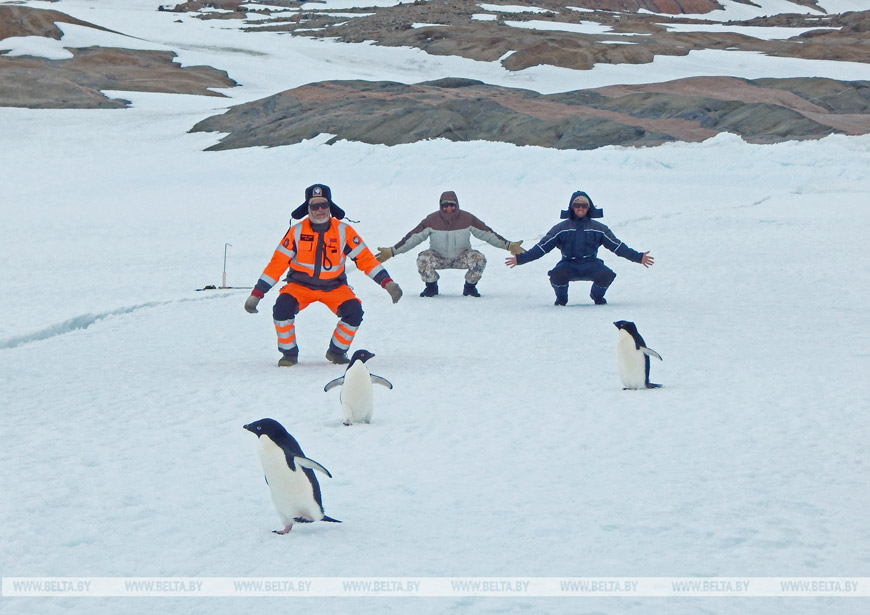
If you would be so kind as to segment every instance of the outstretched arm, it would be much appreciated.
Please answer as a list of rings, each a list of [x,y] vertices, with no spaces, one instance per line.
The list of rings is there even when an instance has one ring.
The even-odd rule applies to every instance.
[[[276,284],[288,267],[295,254],[296,247],[294,232],[295,227],[291,226],[274,252],[272,258],[261,275],[251,294],[246,300],[244,306],[247,313],[258,313],[257,304],[272,287]]]
[[[551,228],[543,238],[531,248],[526,251],[521,251],[513,254],[505,260],[505,264],[510,268],[527,263],[540,258],[550,251],[560,243],[560,234],[568,232],[569,234],[572,230],[568,224],[562,222]]]
[[[654,263],[654,258],[650,254],[648,250],[642,254],[641,263],[645,267],[650,268]]]

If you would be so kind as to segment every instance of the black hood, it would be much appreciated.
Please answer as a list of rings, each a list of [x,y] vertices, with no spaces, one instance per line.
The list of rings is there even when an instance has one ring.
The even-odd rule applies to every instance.
[[[587,193],[583,191],[575,191],[570,197],[568,209],[562,211],[560,217],[563,219],[575,219],[576,217],[573,212],[571,205],[576,197],[583,196],[587,198],[590,204],[590,207],[585,217],[590,218],[603,218],[603,210],[596,207],[594,203]]]

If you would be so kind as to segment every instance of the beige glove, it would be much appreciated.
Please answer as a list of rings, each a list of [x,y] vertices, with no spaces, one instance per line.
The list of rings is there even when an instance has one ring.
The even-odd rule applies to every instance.
[[[384,287],[391,297],[394,304],[397,303],[402,296],[402,291],[398,284],[391,280],[385,284]]]
[[[376,256],[377,260],[382,263],[386,261],[394,255],[393,248],[389,247],[378,247],[378,253]]]
[[[509,252],[513,255],[524,253],[526,251],[520,245],[524,242],[521,240],[519,241],[509,242],[508,247]]]

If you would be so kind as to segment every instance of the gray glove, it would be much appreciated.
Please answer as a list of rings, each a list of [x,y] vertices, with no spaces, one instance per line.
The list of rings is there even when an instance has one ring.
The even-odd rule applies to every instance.
[[[253,294],[246,299],[244,306],[245,310],[249,313],[258,313],[257,306],[261,298]]]
[[[387,282],[384,287],[391,297],[394,304],[398,302],[402,295],[403,294],[401,289],[397,283],[391,280],[392,281]]]

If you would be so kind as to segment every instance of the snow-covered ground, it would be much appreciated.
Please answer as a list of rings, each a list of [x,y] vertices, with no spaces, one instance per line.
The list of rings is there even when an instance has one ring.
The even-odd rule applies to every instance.
[[[452,75],[552,92],[646,72],[646,81],[698,74],[778,77],[797,72],[867,80],[869,68],[823,63],[747,56],[740,72],[721,51],[639,67],[613,67],[608,76],[540,68],[511,77],[497,65],[428,56],[420,52],[237,32],[236,26],[159,13],[145,0],[64,0],[47,6],[178,51],[182,62],[222,67],[243,85],[223,98],[112,92],[133,102],[131,109],[91,111],[1,109],[0,340],[0,577],[487,577],[870,577],[867,551],[870,265],[866,257],[870,219],[870,138],[833,136],[821,141],[756,147],[726,134],[700,144],[574,152],[497,144],[436,141],[389,148],[344,142],[326,146],[327,135],[292,147],[204,152],[220,135],[186,133],[195,122],[225,107],[314,80],[353,77],[414,81]],[[257,316],[243,312],[247,290],[194,291],[220,282],[226,242],[228,285],[253,286],[309,183],[326,182],[370,247],[391,245],[435,207],[442,190],[456,190],[462,206],[528,248],[557,222],[571,192],[582,187],[605,211],[604,221],[629,247],[651,251],[657,263],[649,270],[601,251],[618,276],[603,307],[591,305],[587,283],[572,283],[570,305],[556,309],[546,275],[556,254],[512,270],[502,264],[508,253],[474,242],[490,259],[477,299],[461,296],[462,273],[444,272],[439,297],[422,300],[413,252],[385,263],[406,294],[398,304],[351,266],[350,282],[363,302],[366,315],[354,346],[376,352],[370,369],[395,384],[392,392],[378,387],[372,425],[341,427],[338,394],[321,388],[343,371],[322,358],[336,319],[323,306],[313,305],[297,317],[301,364],[279,370],[267,295]],[[0,597],[2,613],[225,613],[273,611],[391,613],[864,613],[868,598],[462,598],[28,598]],[[280,525],[261,475],[254,438],[241,425],[266,416],[280,420],[335,478],[321,480],[326,512],[345,523],[298,526],[286,537],[270,533]],[[623,391],[615,370],[616,319],[630,319],[665,360],[652,366],[660,391]]]

